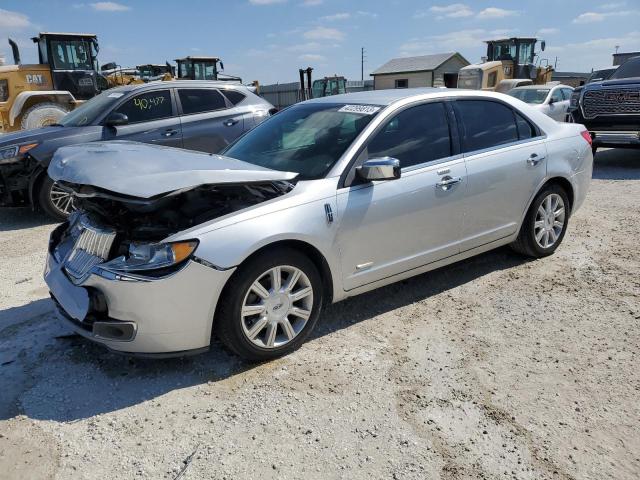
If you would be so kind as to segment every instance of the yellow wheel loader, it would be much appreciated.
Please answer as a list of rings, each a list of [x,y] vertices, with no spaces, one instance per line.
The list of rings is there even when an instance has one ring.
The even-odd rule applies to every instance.
[[[43,32],[31,39],[37,44],[39,60],[38,64],[25,65],[21,63],[19,51],[15,42],[10,39],[15,65],[0,65],[0,133],[24,129],[36,128],[57,123],[61,117],[84,101],[91,98],[107,87],[105,79],[98,73],[97,66],[98,41],[95,34],[57,33]]]
[[[514,37],[505,39],[487,41],[487,54],[482,63],[469,65],[460,69],[458,77],[458,88],[475,89],[504,92],[521,85],[532,84],[545,84],[551,80],[553,68],[547,65],[541,66],[542,60],[538,59],[538,65],[535,64],[536,59],[535,46],[539,39]],[[541,41],[541,51],[545,50],[545,42]]]

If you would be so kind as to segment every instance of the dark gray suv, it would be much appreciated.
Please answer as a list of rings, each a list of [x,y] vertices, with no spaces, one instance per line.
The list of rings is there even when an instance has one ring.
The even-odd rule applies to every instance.
[[[247,87],[222,82],[189,80],[185,81],[157,82],[113,88],[100,94],[66,115],[58,124],[38,129],[22,131],[0,136],[0,206],[12,206],[30,204],[37,206],[56,219],[65,219],[71,207],[71,197],[57,186],[45,173],[51,158],[59,147],[87,142],[116,140],[129,140],[208,152],[217,153],[242,134],[262,121],[275,111],[271,104],[251,92]]]

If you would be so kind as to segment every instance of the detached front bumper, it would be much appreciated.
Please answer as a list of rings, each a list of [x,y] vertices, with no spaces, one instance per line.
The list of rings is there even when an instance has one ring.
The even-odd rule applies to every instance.
[[[50,247],[44,277],[61,318],[76,332],[113,350],[129,354],[157,355],[162,356],[187,354],[207,349],[210,343],[212,323],[218,299],[223,288],[234,269],[218,270],[189,259],[177,272],[161,278],[153,278],[118,275],[94,267],[86,279],[76,284],[66,275],[62,262],[58,262]]]

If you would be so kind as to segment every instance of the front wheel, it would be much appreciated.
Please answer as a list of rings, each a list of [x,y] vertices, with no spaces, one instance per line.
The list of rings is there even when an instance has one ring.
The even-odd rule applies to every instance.
[[[530,257],[539,258],[553,254],[564,238],[569,220],[570,208],[568,197],[564,189],[557,185],[547,185],[537,195],[528,210],[516,241],[511,245],[514,250]]]
[[[316,324],[321,309],[323,298],[322,282],[317,269],[311,260],[297,250],[286,248],[278,248],[277,250],[263,253],[241,265],[229,282],[221,299],[220,308],[214,326],[214,331],[225,345],[240,356],[250,361],[263,361],[276,358],[295,350],[306,340]]]
[[[38,203],[41,209],[49,216],[58,221],[65,221],[73,209],[73,196],[62,188],[47,175],[45,173],[45,177],[41,183],[37,195]]]

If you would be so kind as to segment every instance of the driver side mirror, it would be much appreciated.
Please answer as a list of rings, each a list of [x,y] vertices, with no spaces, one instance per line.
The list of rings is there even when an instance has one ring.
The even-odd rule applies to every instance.
[[[390,157],[384,157],[365,161],[362,165],[356,168],[356,173],[358,177],[365,181],[392,180],[400,178],[401,174],[400,160]]]
[[[128,116],[122,113],[117,112],[112,112],[105,120],[105,126],[115,127],[124,125],[128,124],[129,120],[128,121]]]

